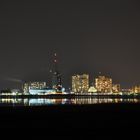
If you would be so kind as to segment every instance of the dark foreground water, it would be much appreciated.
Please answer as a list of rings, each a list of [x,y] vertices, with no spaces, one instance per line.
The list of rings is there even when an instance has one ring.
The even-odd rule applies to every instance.
[[[29,133],[31,137],[38,135],[40,140],[42,136],[48,138],[55,136],[65,136],[65,140],[69,136],[71,136],[79,138],[84,137],[84,139],[89,139],[89,136],[92,136],[92,139],[98,139],[100,138],[104,140],[109,138],[113,139],[115,138],[119,139],[123,137],[125,139],[131,136],[134,140],[138,134],[139,136],[140,124],[140,103],[139,99],[135,99],[133,98],[129,99],[115,98],[114,99],[108,98],[83,98],[61,99],[49,99],[43,98],[35,99],[29,98],[31,99],[4,98],[0,98],[0,126],[1,130],[4,130],[7,134],[13,130],[12,135],[15,136],[19,133],[21,133],[21,137],[25,136]]]

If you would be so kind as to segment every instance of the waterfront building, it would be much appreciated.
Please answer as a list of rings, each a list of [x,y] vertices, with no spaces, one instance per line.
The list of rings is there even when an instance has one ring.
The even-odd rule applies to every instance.
[[[139,92],[140,94],[140,86],[134,86],[132,89],[132,93],[138,94]]]
[[[120,84],[113,84],[112,87],[112,93],[120,93],[121,91],[121,89]]]
[[[30,82],[30,84],[29,88],[32,89],[41,89],[46,87],[46,82]]]
[[[132,88],[130,89],[122,89],[122,94],[125,95],[131,95],[133,93]]]
[[[97,90],[97,92],[102,93],[112,93],[112,79],[104,76],[99,76],[99,77],[95,79],[95,87]]]
[[[81,75],[76,75],[72,76],[72,92],[77,93],[87,93],[89,88],[89,75],[87,74],[83,74]]]
[[[46,82],[25,82],[23,88],[24,95],[25,94],[27,94],[31,92],[29,91],[35,89],[38,90],[36,89],[40,90],[46,88]]]
[[[29,84],[30,86],[29,82],[25,82],[23,85],[23,92],[24,94],[28,94],[29,92]]]

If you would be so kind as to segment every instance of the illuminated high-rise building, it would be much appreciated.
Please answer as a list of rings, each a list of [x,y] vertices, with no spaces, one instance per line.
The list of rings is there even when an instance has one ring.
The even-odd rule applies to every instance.
[[[89,75],[88,74],[84,74],[82,75],[78,75],[72,76],[72,91],[76,93],[87,93],[89,88]]]
[[[112,79],[104,76],[99,76],[99,77],[95,79],[95,86],[98,92],[103,93],[111,93],[112,91]]]

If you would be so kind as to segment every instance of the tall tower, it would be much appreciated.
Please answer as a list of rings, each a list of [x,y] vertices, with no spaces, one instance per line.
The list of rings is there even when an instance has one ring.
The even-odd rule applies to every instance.
[[[58,62],[57,55],[58,54],[54,53],[53,64],[52,77],[52,87],[55,91],[56,89],[56,92],[61,93],[62,91],[62,81],[61,74],[58,69]]]

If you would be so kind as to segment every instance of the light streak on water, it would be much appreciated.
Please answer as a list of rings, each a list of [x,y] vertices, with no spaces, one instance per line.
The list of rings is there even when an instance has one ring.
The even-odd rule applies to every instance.
[[[88,105],[101,104],[106,103],[104,104],[115,103],[113,104],[122,103],[140,103],[140,99],[132,98],[124,98],[126,99],[120,98],[98,98],[82,97],[79,97],[75,98],[66,99],[62,98],[55,99],[45,98],[0,98],[0,106],[41,106],[58,105]]]

